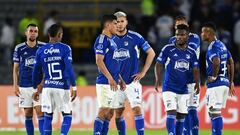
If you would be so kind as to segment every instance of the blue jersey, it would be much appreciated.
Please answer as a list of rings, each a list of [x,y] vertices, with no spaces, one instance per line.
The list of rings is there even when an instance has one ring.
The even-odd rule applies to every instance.
[[[29,47],[25,41],[24,43],[18,44],[15,48],[13,55],[13,62],[19,64],[19,86],[22,87],[33,87],[32,80],[32,73],[34,65],[34,61],[38,48],[42,47],[45,43],[41,42],[37,42],[37,45],[33,47]]]
[[[207,76],[213,76],[213,61],[212,63],[213,58],[219,58],[220,60],[220,68],[219,70],[217,79],[213,82],[209,83],[207,83],[208,88],[220,86],[229,86],[229,82],[227,68],[227,61],[232,58],[231,54],[230,53],[227,49],[223,42],[219,41],[221,40],[217,40],[212,42],[211,43],[208,48],[208,50],[206,56],[206,60]]]
[[[141,49],[146,52],[149,48],[151,48],[147,41],[139,34],[135,32],[128,30],[128,32],[123,36],[117,36],[113,37],[114,42],[118,45],[118,51],[121,56],[119,59],[119,60],[121,64],[121,68],[120,66],[121,71],[120,73],[122,77],[126,84],[130,84],[133,81],[134,77],[138,72],[139,54],[139,49]]]
[[[190,48],[189,47],[184,50],[183,50],[176,48],[175,44],[167,44],[162,50],[157,59],[157,62],[161,63],[161,64],[165,65],[165,71],[164,80],[162,88],[163,92],[166,91],[170,91],[179,94],[186,94],[189,92],[188,91],[187,87],[189,74],[192,74],[193,70],[194,67],[198,67],[198,62],[195,51]]]
[[[120,70],[120,67],[119,60],[121,57],[121,55],[118,50],[118,47],[114,41],[110,38],[105,35],[102,34],[98,36],[94,44],[94,46],[95,54],[99,54],[104,56],[104,62],[106,67],[117,84],[118,82]],[[97,77],[96,83],[99,84],[108,84],[108,80],[100,70],[99,69],[99,74]]]
[[[72,54],[70,46],[67,45],[60,42],[56,43],[48,43],[44,46],[40,48],[37,52],[35,61],[36,61],[33,72],[33,83],[35,88],[41,81],[41,76],[40,78],[41,71],[43,71],[44,77],[44,87],[47,88],[57,88],[67,90],[69,90],[71,84],[72,86],[76,86],[75,77],[75,75],[72,66]]]
[[[200,39],[198,35],[193,33],[189,33],[188,46],[193,49],[195,50],[198,61],[199,60],[200,52]],[[193,83],[195,82],[194,79],[193,74],[190,74],[188,79],[189,83]],[[169,40],[170,45],[171,43],[176,44],[176,36],[171,37]]]

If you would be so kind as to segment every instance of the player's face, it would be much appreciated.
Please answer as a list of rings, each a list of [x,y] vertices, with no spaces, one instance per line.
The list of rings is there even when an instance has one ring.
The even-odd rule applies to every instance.
[[[201,37],[203,41],[207,41],[209,37],[210,33],[210,29],[206,27],[203,27],[201,31]]]
[[[176,30],[176,34],[175,32],[176,38],[176,43],[181,46],[186,44],[188,40],[188,32],[185,30],[178,30],[180,29]]]
[[[128,23],[127,19],[125,18],[127,17],[118,17],[117,20],[117,31],[119,32],[123,32],[125,30]]]
[[[38,27],[30,26],[29,26],[26,31],[25,34],[27,38],[27,40],[29,40],[33,42],[37,39],[38,35]]]
[[[115,35],[117,32],[117,20],[113,20],[110,24],[109,22],[109,29],[111,34]]]
[[[59,29],[58,34],[59,43],[62,39],[63,35],[63,29],[61,29],[63,28]]]
[[[175,29],[177,29],[177,25],[181,25],[181,24],[189,26],[188,25],[188,24],[186,20],[177,20],[175,23]]]

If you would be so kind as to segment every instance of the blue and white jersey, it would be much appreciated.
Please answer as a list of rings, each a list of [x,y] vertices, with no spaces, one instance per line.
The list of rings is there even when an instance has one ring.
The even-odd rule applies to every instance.
[[[118,52],[118,47],[114,41],[110,38],[103,34],[102,34],[98,36],[94,44],[94,48],[95,54],[99,54],[104,56],[104,62],[106,67],[110,73],[113,78],[116,82],[118,84],[119,75],[120,71],[120,68],[119,59],[121,59],[121,55],[119,51]],[[99,75],[97,76],[96,83],[99,84],[108,84],[108,80],[100,70],[99,71]]]
[[[33,81],[34,87],[38,87],[37,86],[41,81],[42,80],[41,75],[42,71],[44,75],[44,88],[57,88],[67,90],[71,89],[70,88],[70,83],[72,86],[76,86],[75,77],[75,75],[72,66],[72,52],[70,46],[67,45],[60,42],[56,43],[48,43],[37,51],[33,73]]]
[[[195,51],[194,51],[191,49],[189,47],[184,50],[176,48],[175,44],[167,44],[162,50],[157,59],[157,63],[158,62],[164,65],[165,65],[165,71],[164,80],[162,88],[163,92],[166,91],[170,91],[179,94],[186,94],[189,92],[188,91],[187,87],[189,74],[192,74],[193,70],[194,67],[198,67],[198,62]]]
[[[213,58],[217,58],[216,57],[220,59],[220,68],[218,74],[218,76],[216,80],[210,83],[207,83],[207,86],[208,88],[220,86],[229,86],[228,72],[227,67],[227,61],[232,58],[231,54],[230,53],[227,49],[223,42],[219,41],[221,40],[218,40],[211,42],[208,48],[208,50],[206,56],[206,60],[207,76],[213,76]]]
[[[38,48],[39,48],[46,44],[38,41],[36,46],[33,47],[29,47],[26,42],[19,44],[15,47],[13,55],[13,62],[19,64],[19,86],[22,87],[33,87],[32,80],[32,73],[34,65],[34,61]]]
[[[188,46],[193,49],[196,53],[197,58],[199,61],[200,51],[200,39],[198,35],[193,33],[189,33]],[[194,79],[193,74],[190,74],[188,79],[189,83],[193,83],[195,82]],[[176,44],[176,36],[171,37],[169,40],[170,45],[171,43]]]
[[[114,36],[113,38],[114,42],[118,45],[118,51],[121,56],[119,59],[119,60],[121,64],[121,68],[120,66],[121,71],[120,73],[122,77],[126,84],[130,84],[133,80],[135,75],[139,72],[138,69],[139,57],[140,49],[141,49],[146,52],[147,50],[151,48],[147,41],[139,34],[135,32],[128,30],[128,32],[123,36]]]

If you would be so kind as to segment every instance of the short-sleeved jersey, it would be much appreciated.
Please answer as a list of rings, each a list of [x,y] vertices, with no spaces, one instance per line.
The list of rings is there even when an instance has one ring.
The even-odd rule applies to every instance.
[[[67,90],[69,90],[71,84],[72,86],[76,86],[75,77],[75,75],[72,66],[72,54],[70,46],[62,43],[60,42],[56,42],[58,43],[48,43],[44,46],[39,49],[38,49],[35,60],[36,62],[34,66],[33,75],[33,83],[35,88],[41,81],[40,75],[42,71],[44,75],[44,87],[47,88],[57,88]]]
[[[213,58],[219,58],[220,60],[220,66],[217,79],[213,82],[209,83],[207,83],[208,88],[220,86],[229,86],[228,72],[227,68],[227,64],[228,60],[232,58],[231,54],[230,53],[227,49],[223,42],[219,41],[221,40],[218,40],[211,42],[208,48],[208,50],[206,56],[206,60],[207,76],[213,76]]]
[[[162,50],[157,59],[157,63],[158,62],[161,64],[165,65],[165,71],[164,80],[162,88],[163,92],[166,91],[170,91],[179,94],[187,94],[188,92],[187,87],[189,74],[192,74],[194,66],[198,68],[198,62],[195,51],[189,48],[189,47],[184,50],[176,48],[175,44],[167,44]]]
[[[193,33],[189,33],[188,46],[193,49],[195,50],[198,61],[199,60],[200,52],[200,39],[198,35]],[[189,83],[193,83],[195,82],[194,79],[193,74],[190,74],[188,79]],[[171,43],[176,44],[176,36],[171,37],[169,40],[170,45]]]
[[[149,48],[151,48],[147,41],[139,34],[135,32],[128,30],[128,32],[123,36],[114,36],[113,38],[114,42],[118,45],[118,53],[122,56],[117,60],[119,60],[121,65],[120,69],[121,71],[120,73],[122,77],[126,84],[130,84],[133,81],[134,77],[138,72],[139,57],[140,49],[141,49],[146,52]]]
[[[110,38],[103,34],[102,34],[98,36],[94,44],[94,48],[95,54],[103,55],[104,57],[104,62],[106,67],[117,84],[118,82],[120,70],[119,58],[121,58],[121,54],[118,51],[118,47],[116,43]],[[98,84],[108,84],[108,80],[100,70],[99,69],[99,73],[97,77],[96,82]]]
[[[29,47],[26,42],[19,44],[15,47],[13,55],[13,62],[19,64],[19,86],[22,87],[33,87],[32,80],[32,73],[34,65],[34,61],[38,48],[39,48],[46,44],[38,41],[35,47]]]

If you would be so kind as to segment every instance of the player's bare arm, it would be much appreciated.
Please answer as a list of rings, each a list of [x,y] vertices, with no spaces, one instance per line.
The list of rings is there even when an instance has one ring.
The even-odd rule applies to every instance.
[[[126,84],[121,75],[119,73],[119,80],[120,90],[124,91],[126,88]]]
[[[155,53],[153,49],[151,48],[149,49],[148,49],[146,53],[147,53],[147,57],[143,68],[142,71],[137,74],[136,75],[134,79],[134,81],[139,81],[143,78],[150,67],[155,56]]]
[[[234,61],[232,58],[228,60],[228,63],[229,67],[228,65],[229,70],[228,68],[229,74],[229,79],[230,83],[229,90],[229,94],[230,96],[234,96],[235,95],[234,82],[233,83],[234,75]]]
[[[217,79],[220,66],[220,59],[216,57],[214,58],[213,58],[212,62],[213,60],[213,75],[208,77],[208,82],[212,82],[216,80]]]
[[[155,74],[155,89],[158,93],[159,91],[160,86],[161,88],[161,72],[163,68],[163,65],[158,62],[156,62],[154,70]]]
[[[18,84],[19,74],[19,64],[18,63],[14,63],[13,70],[13,83],[14,91],[15,95],[19,97],[20,93]]]
[[[99,54],[96,54],[96,63],[100,71],[105,75],[108,80],[109,84],[111,88],[111,90],[116,91],[117,89],[117,84],[111,75],[106,67],[105,63],[104,62],[104,56]]]
[[[194,88],[196,92],[197,95],[200,91],[200,75],[199,68],[195,67],[194,69],[193,67],[193,74],[195,82],[196,82]]]

